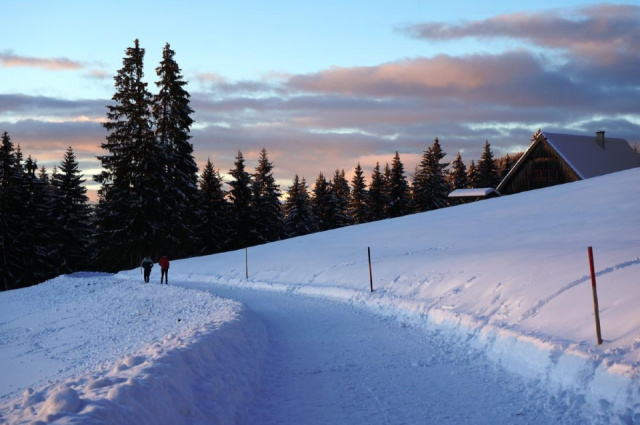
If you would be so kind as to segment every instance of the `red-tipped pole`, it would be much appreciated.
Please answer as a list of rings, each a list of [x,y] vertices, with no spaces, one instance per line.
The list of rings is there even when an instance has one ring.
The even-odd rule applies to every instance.
[[[597,340],[598,345],[602,344],[601,330],[600,323],[598,303],[595,272],[594,266],[593,251],[591,246],[589,246],[588,249],[590,268],[592,287],[594,306],[595,319]]]

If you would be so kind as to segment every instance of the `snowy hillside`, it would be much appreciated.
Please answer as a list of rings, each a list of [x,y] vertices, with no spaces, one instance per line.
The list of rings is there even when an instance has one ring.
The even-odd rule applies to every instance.
[[[494,332],[548,349],[549,353],[566,352],[604,362],[603,369],[628,376],[640,374],[640,168],[584,181],[381,222],[349,227],[248,249],[249,280],[245,280],[245,252],[241,251],[177,262],[172,270],[173,279],[217,282],[239,285],[261,286],[352,300],[383,309],[398,307],[392,311],[424,316],[435,322],[460,323],[487,336]],[[593,308],[587,246],[593,246],[604,345],[596,347]],[[371,247],[374,294],[370,294],[367,247]],[[121,274],[130,278],[135,271]]]
[[[289,294],[288,304],[310,295],[359,306],[410,325],[445,333],[459,344],[470,344],[501,366],[554,391],[576,393],[575,399],[601,410],[606,422],[635,423],[640,418],[640,173],[638,169],[565,185],[376,223],[350,227],[247,249],[249,278],[245,278],[245,250],[172,262],[168,286],[143,285],[139,268],[112,276],[67,276],[33,287],[0,294],[0,422],[21,423],[64,420],[81,422],[89,416],[96,423],[118,423],[136,413],[138,423],[199,423],[215,417],[222,423],[231,423],[252,396],[251,388],[260,382],[268,332],[245,306],[199,291],[183,289],[173,285],[201,288],[227,286],[232,297],[234,288],[247,287]],[[596,346],[587,246],[593,246],[604,344]],[[371,248],[374,293],[370,293],[367,247]],[[202,387],[202,373],[215,383]],[[151,274],[152,283],[160,279],[156,266]]]

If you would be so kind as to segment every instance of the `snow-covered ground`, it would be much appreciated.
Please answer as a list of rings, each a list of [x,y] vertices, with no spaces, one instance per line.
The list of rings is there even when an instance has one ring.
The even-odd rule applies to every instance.
[[[640,168],[552,188],[297,238],[230,253],[171,262],[170,286],[143,285],[139,269],[112,276],[64,276],[36,287],[0,293],[0,422],[29,423],[37,419],[69,423],[200,423],[204,422],[233,423],[252,416],[250,404],[256,390],[272,379],[270,319],[254,313],[259,308],[217,298],[210,293],[175,287],[174,283],[198,289],[228,287],[227,295],[244,288],[283,293],[287,303],[302,303],[305,296],[329,298],[423,332],[426,338],[445,334],[449,352],[480,353],[501,372],[514,374],[507,384],[515,388],[544,388],[555,409],[592,413],[594,422],[640,424]],[[596,346],[587,246],[593,246],[604,344]],[[544,402],[535,415],[517,409],[506,423],[544,418]],[[415,364],[432,364],[439,354],[428,353],[421,359],[416,349]],[[374,293],[370,293],[367,247],[371,248]],[[300,308],[291,322],[309,320]],[[245,278],[245,253],[248,257],[249,278]],[[384,414],[371,423],[386,423]],[[555,420],[566,421],[566,416],[554,414]],[[160,279],[155,267],[151,282]],[[363,343],[344,347],[354,351]]]

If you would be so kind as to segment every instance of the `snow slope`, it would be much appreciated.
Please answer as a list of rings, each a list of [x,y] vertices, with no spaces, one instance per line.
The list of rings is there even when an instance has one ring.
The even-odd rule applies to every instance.
[[[254,386],[259,382],[265,350],[265,329],[240,303],[216,297],[209,293],[170,286],[140,284],[142,277],[133,281],[115,279],[111,276],[78,275],[60,277],[36,286],[0,294],[0,423],[90,423],[133,424],[182,423],[186,417],[194,423],[203,423],[214,417],[221,423],[233,423],[244,409]]]
[[[601,410],[601,417],[624,423],[640,422],[640,168],[552,188],[297,238],[248,249],[249,278],[245,279],[245,250],[172,262],[168,286],[144,285],[138,269],[111,276],[62,277],[38,286],[0,294],[0,422],[27,423],[37,420],[70,423],[115,423],[136,413],[138,423],[202,423],[204,417],[219,419],[219,423],[235,423],[243,413],[264,368],[266,330],[251,312],[236,302],[223,300],[210,294],[171,286],[172,282],[190,282],[199,287],[216,284],[290,293],[292,303],[298,294],[325,297],[365,308],[382,316],[449,335],[450,339],[484,352],[494,362],[557,393],[569,395]],[[596,346],[587,246],[594,248],[604,345]],[[367,247],[371,247],[374,292],[370,294]],[[191,403],[194,393],[206,394],[204,407]],[[151,282],[160,278],[155,267]]]

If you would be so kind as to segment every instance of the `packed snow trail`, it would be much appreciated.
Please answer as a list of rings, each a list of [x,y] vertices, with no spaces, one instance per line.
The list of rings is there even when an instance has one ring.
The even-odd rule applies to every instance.
[[[449,340],[437,334],[429,334],[421,329],[404,327],[397,322],[383,319],[347,304],[289,294],[231,288],[208,284],[173,282],[182,286],[208,290],[220,296],[243,302],[265,322],[270,344],[261,386],[256,389],[256,399],[245,423],[276,424],[390,424],[449,423],[500,424],[529,423],[585,423],[559,403],[554,407],[552,398],[518,378],[497,368],[482,356],[464,347],[464,343]]]

